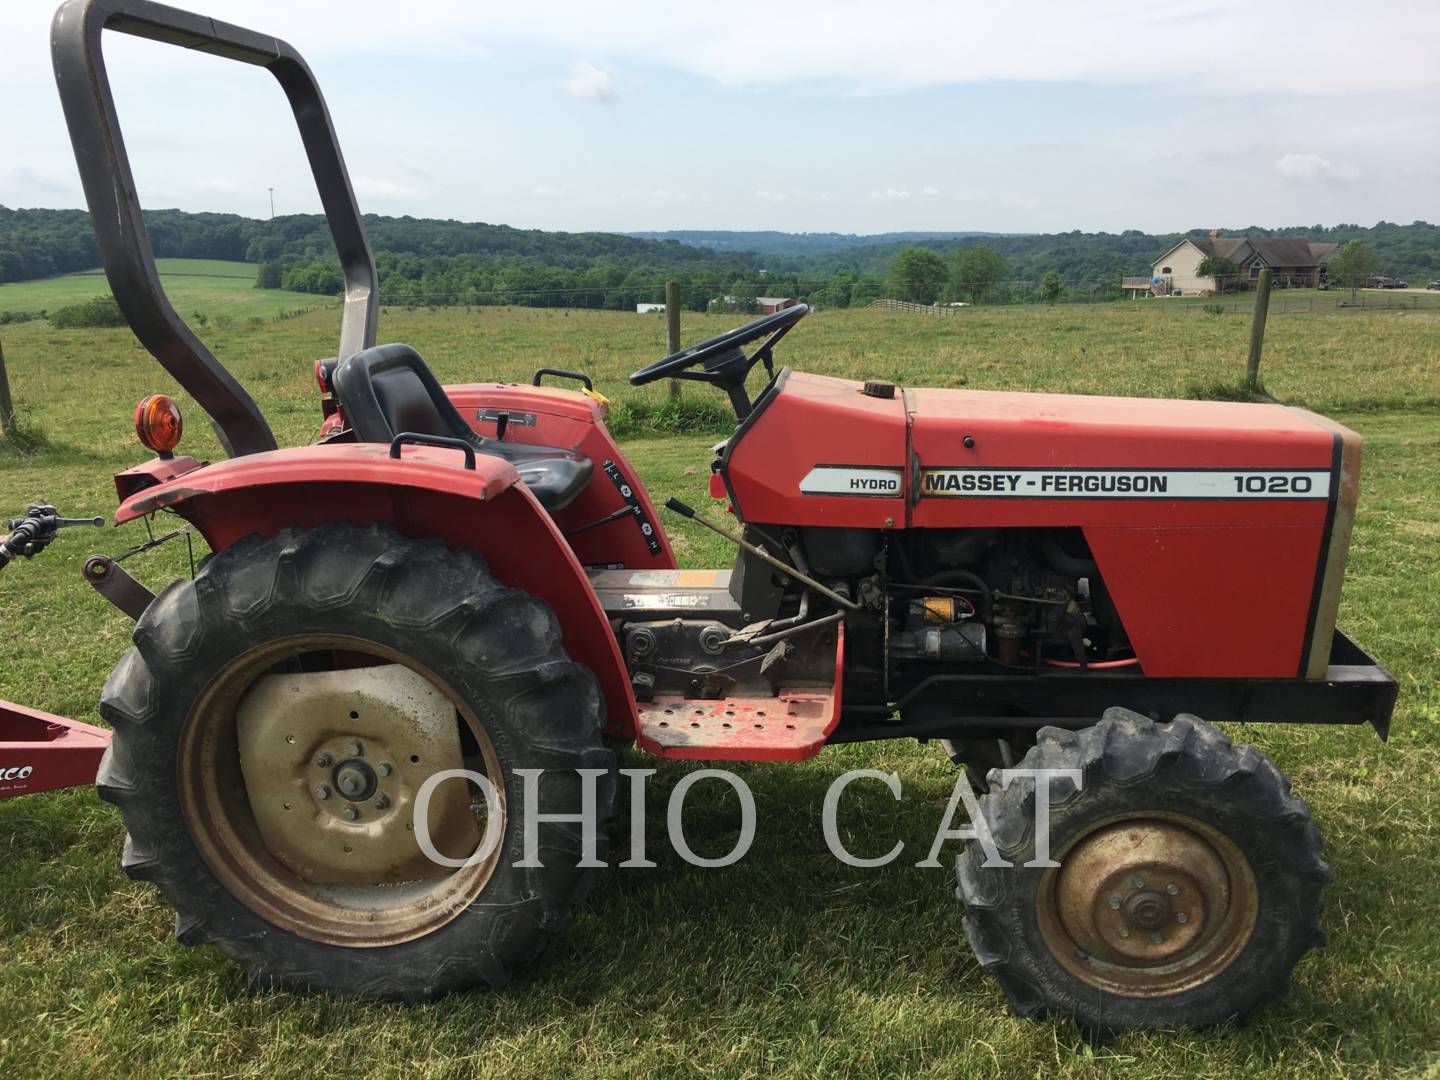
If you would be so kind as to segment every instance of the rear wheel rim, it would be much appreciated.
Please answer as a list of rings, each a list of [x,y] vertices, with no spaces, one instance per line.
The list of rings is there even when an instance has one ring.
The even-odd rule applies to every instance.
[[[435,866],[435,877],[404,884],[335,887],[310,883],[275,856],[260,834],[240,760],[235,717],[241,701],[257,679],[285,661],[305,654],[339,651],[364,654],[382,663],[398,663],[417,673],[448,698],[479,750],[479,761],[497,796],[498,821],[489,823],[503,839],[507,821],[503,776],[496,748],[472,707],[433,672],[395,650],[372,641],[341,635],[293,635],[262,644],[232,660],[209,682],[192,707],[183,727],[176,764],[181,809],[192,838],[204,861],[234,897],[266,921],[312,941],[354,947],[375,947],[396,944],[431,934],[461,914],[490,881],[504,845],[502,838],[484,858],[458,868]]]
[[[1220,975],[1249,942],[1258,916],[1259,896],[1254,874],[1240,849],[1220,831],[1193,817],[1164,811],[1115,818],[1095,825],[1065,846],[1056,866],[1044,870],[1036,903],[1040,931],[1055,958],[1068,972],[1092,987],[1124,997],[1166,996],[1206,984]]]

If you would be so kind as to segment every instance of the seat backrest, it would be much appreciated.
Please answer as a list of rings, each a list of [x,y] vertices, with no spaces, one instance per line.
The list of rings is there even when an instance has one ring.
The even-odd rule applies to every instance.
[[[408,345],[395,343],[371,347],[353,355],[338,365],[332,378],[336,396],[348,422],[361,442],[389,442],[398,434],[407,432],[473,439],[473,433],[418,353]]]

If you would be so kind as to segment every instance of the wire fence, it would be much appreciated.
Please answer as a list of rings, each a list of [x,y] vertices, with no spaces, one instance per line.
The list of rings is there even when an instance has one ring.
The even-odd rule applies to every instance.
[[[1129,306],[1221,314],[1253,312],[1253,292],[1158,296],[1132,285],[1126,293],[1120,277],[1102,281],[1012,279],[978,282],[943,280],[901,283],[877,278],[793,278],[777,276],[772,279],[679,281],[683,310],[724,314],[760,313],[785,302],[804,301],[818,309],[851,308],[898,311],[925,316],[954,315],[971,309],[1004,306]],[[441,288],[428,281],[389,280],[382,281],[379,303],[390,309],[505,306],[607,311],[663,310],[664,281],[578,286],[495,284]],[[1269,310],[1278,313],[1342,310],[1440,309],[1440,291],[1363,289],[1353,294],[1347,289],[1320,290],[1276,289]],[[327,305],[340,297],[319,291],[312,293],[316,305]],[[22,317],[19,313],[0,313],[0,322]],[[213,275],[166,272],[166,277]]]
[[[1300,296],[1270,295],[1268,314],[1278,314],[1329,311],[1429,310],[1440,311],[1440,291],[1429,293],[1410,292],[1402,293],[1362,291],[1353,296],[1349,292],[1316,294]],[[1254,298],[1243,296],[1239,298],[1191,298],[1184,301],[1166,301],[1163,297],[1156,302],[1156,306],[1174,310],[1213,314],[1254,314]]]
[[[930,282],[929,288],[940,297],[929,303],[903,298],[902,291],[881,283],[859,283],[837,295],[831,282],[754,285],[681,283],[682,309],[696,313],[758,313],[784,302],[805,301],[817,308],[865,308],[934,316],[955,315],[970,309],[1015,306],[1120,306],[1210,313],[1253,312],[1253,293],[1223,294],[1208,296],[1133,296],[1127,300],[1116,286],[1066,287],[1062,293],[1047,295],[1037,282],[1014,281],[992,283],[979,287]],[[515,306],[614,311],[663,311],[663,291],[634,285],[599,288],[510,288],[439,290],[381,288],[380,303],[386,308]],[[1374,290],[1321,292],[1307,289],[1272,293],[1269,311],[1278,313],[1342,310],[1409,310],[1440,309],[1440,292]]]
[[[1047,292],[1044,282],[1024,279],[972,282],[941,281],[894,283],[879,278],[802,280],[786,278],[754,281],[679,281],[682,305],[686,311],[748,312],[764,309],[767,300],[802,300],[818,307],[866,307],[878,300],[893,300],[922,307],[1039,303],[1111,303],[1124,297],[1117,283],[1061,283],[1058,292]],[[565,307],[583,309],[623,310],[660,305],[664,303],[664,282],[602,286],[470,287],[440,289],[421,282],[382,282],[380,302],[387,307],[505,306]]]

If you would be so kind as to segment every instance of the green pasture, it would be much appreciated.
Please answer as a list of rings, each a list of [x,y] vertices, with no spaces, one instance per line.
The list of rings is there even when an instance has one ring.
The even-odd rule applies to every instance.
[[[255,288],[257,267],[252,264],[219,260],[157,259],[161,281],[174,307],[187,319],[201,313],[208,320],[267,320],[297,311],[330,306],[334,301],[317,295],[280,290]],[[39,280],[0,285],[0,313],[27,314],[50,311],[110,293],[103,271],[98,269]]]
[[[1440,312],[1340,310],[1271,315],[1262,378],[1277,398],[1324,411],[1366,436],[1362,497],[1340,619],[1401,681],[1401,699],[1388,745],[1367,728],[1235,727],[1230,734],[1271,754],[1313,808],[1335,876],[1323,918],[1330,946],[1300,963],[1292,997],[1231,1030],[1138,1034],[1092,1043],[1066,1022],[1019,1022],[968,954],[949,871],[919,869],[956,777],[938,747],[910,742],[836,748],[803,765],[738,765],[756,796],[760,824],[754,848],[739,865],[715,871],[686,865],[663,844],[665,796],[692,763],[629,761],[658,767],[649,798],[653,871],[611,869],[565,935],[531,974],[499,993],[468,993],[420,1009],[247,991],[238,970],[216,951],[176,945],[170,913],[153,889],[121,875],[119,814],[86,789],[0,801],[0,1076],[719,1076],[1154,1077],[1435,1076],[1440,1068],[1440,332]],[[1248,319],[1143,302],[1090,307],[975,309],[948,319],[869,311],[823,312],[802,322],[780,347],[785,363],[820,373],[891,378],[906,384],[1152,396],[1233,393],[1243,370]],[[0,443],[0,513],[44,497],[70,513],[106,513],[114,507],[113,473],[144,458],[130,427],[134,401],[175,386],[124,330],[62,331],[30,321],[0,329],[24,437]],[[79,564],[90,551],[116,552],[144,537],[138,524],[119,531],[70,531],[40,558],[0,574],[0,697],[94,722],[101,684],[128,643],[129,623],[80,581]],[[624,375],[665,352],[663,319],[617,313],[485,308],[384,313],[380,338],[415,344],[445,382],[525,378],[540,365],[590,372],[618,409],[663,402],[665,387],[628,388]],[[321,418],[310,365],[336,348],[336,312],[322,310],[277,323],[213,325],[205,337],[257,399],[284,445],[312,440]],[[640,436],[625,447],[654,493],[704,506],[711,432]],[[855,766],[898,771],[905,799],[859,784],[847,793],[841,828],[856,853],[877,854],[903,839],[906,855],[885,869],[853,870],[830,857],[820,831],[820,808],[829,781]],[[739,830],[736,805],[701,784],[687,804],[687,834],[697,851],[727,851]],[[698,566],[730,561],[717,539],[666,516],[683,562]],[[173,544],[133,564],[154,587],[187,569],[184,548]],[[198,409],[182,395],[188,452],[213,459],[221,452]],[[737,320],[686,314],[685,338],[707,337]],[[236,274],[233,295],[260,294]],[[719,394],[691,384],[686,400]]]

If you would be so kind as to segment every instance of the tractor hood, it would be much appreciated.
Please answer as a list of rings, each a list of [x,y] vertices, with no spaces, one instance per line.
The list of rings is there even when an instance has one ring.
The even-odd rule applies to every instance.
[[[1333,425],[1313,414],[1284,405],[935,389],[916,389],[905,392],[915,447],[925,464],[1041,468],[1184,468],[1252,467],[1329,469],[1333,450]]]
[[[726,447],[718,470],[738,516],[756,524],[894,529],[1080,529],[1148,675],[1167,678],[1219,671],[1245,677],[1325,676],[1358,489],[1360,439],[1356,434],[1313,413],[1278,405],[900,388],[782,372]]]
[[[719,469],[739,515],[754,522],[886,528],[963,525],[953,508],[957,500],[977,500],[1015,525],[1055,523],[1055,504],[1070,503],[1066,524],[1083,524],[1086,503],[1147,503],[1151,510],[1124,514],[1142,524],[1153,520],[1159,505],[1211,503],[1208,519],[1226,512],[1213,504],[1260,501],[1324,505],[1341,490],[1341,445],[1352,445],[1357,467],[1359,436],[1315,414],[1283,405],[939,389],[907,389],[783,371],[727,446]],[[1037,514],[1037,503],[1052,508]]]

